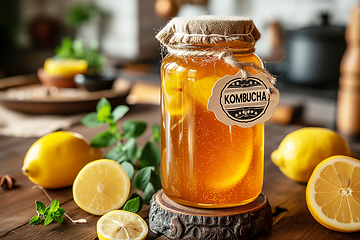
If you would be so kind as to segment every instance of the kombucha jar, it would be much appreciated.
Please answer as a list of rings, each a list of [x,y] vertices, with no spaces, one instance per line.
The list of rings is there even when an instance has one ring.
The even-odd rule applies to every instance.
[[[263,178],[264,123],[258,123],[252,126],[241,127],[235,124],[226,124],[219,120],[217,114],[212,111],[209,100],[215,91],[214,87],[220,79],[239,74],[257,74],[262,72],[263,65],[258,56],[254,54],[255,42],[260,38],[260,34],[251,20],[239,17],[224,17],[203,16],[199,17],[183,17],[175,18],[171,21],[155,36],[167,49],[168,53],[162,62],[161,69],[161,180],[164,193],[172,200],[183,205],[202,208],[219,208],[240,206],[249,203],[257,198],[262,190]],[[225,104],[233,104],[236,108],[236,101],[247,102],[249,106],[235,113],[228,112],[235,120],[241,116],[256,114],[256,109],[251,109],[252,101],[261,100],[263,92],[248,95],[245,91],[241,96],[232,94],[226,96],[223,108],[228,108]],[[245,76],[232,81],[225,92],[232,93],[231,84],[235,86],[244,83]]]

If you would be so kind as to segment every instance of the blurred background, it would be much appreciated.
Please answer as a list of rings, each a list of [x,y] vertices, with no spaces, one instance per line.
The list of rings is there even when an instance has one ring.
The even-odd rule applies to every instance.
[[[88,45],[95,40],[99,43],[99,48],[106,58],[106,67],[120,71],[127,69],[148,73],[146,80],[158,82],[161,58],[160,45],[154,37],[158,30],[174,16],[186,16],[206,14],[217,15],[240,15],[250,17],[263,35],[256,45],[256,52],[264,61],[269,71],[279,77],[278,86],[281,92],[281,102],[291,106],[292,111],[300,111],[305,116],[302,120],[311,125],[318,125],[334,128],[335,124],[336,108],[340,61],[346,48],[345,35],[345,28],[349,20],[350,8],[360,1],[354,0],[189,0],[31,0],[0,1],[0,78],[35,73],[44,63],[45,59],[55,55],[55,50],[66,36],[71,39],[80,38]]]

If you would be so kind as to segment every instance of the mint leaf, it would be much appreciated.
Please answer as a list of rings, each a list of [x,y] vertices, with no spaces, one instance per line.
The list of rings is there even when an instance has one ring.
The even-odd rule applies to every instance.
[[[93,139],[91,142],[91,146],[101,148],[103,148],[111,146],[117,141],[116,135],[109,131],[105,131],[105,132],[98,133]]]
[[[121,146],[115,146],[108,152],[107,153],[104,157],[106,159],[110,159],[115,161],[119,163],[120,163],[126,160],[126,154],[122,148]]]
[[[62,223],[64,220],[62,216],[63,215],[59,216],[55,214],[53,215],[55,216],[53,216],[55,220],[59,223]]]
[[[160,144],[160,136],[161,138],[160,131],[160,126],[158,125],[154,125],[152,128],[153,137],[156,142]]]
[[[112,113],[112,118],[113,116],[112,122],[116,122],[120,119],[129,111],[129,107],[128,107],[124,105],[119,105],[121,106],[118,106],[114,109]]]
[[[149,182],[146,187],[144,191],[144,202],[145,204],[149,204],[150,201],[152,197],[155,192],[155,190],[151,182]]]
[[[50,215],[50,206],[48,206],[45,210],[44,214],[43,215],[45,219],[49,213]]]
[[[153,142],[149,141],[147,143],[142,150],[140,158],[140,162],[141,166],[145,167],[148,166],[154,166],[156,167],[160,165],[160,152],[158,148]]]
[[[127,159],[133,163],[135,163],[137,161],[138,157],[138,151],[137,144],[135,138],[131,138],[124,144],[122,149],[125,151]]]
[[[140,203],[139,208],[139,210],[138,211],[142,209],[144,203],[143,199],[137,192],[133,192],[130,197],[130,199],[139,198]]]
[[[37,215],[33,217],[29,222],[30,225],[36,225],[41,223],[41,221],[40,216]]]
[[[38,214],[44,215],[45,213],[46,207],[42,202],[38,201],[35,202],[36,206],[36,210]]]
[[[152,165],[151,167],[145,167],[139,170],[136,174],[134,178],[133,184],[134,186],[135,187],[142,191],[144,191],[146,187],[150,180],[151,175],[151,171],[155,169]]]
[[[140,207],[140,198],[138,197],[131,199],[126,202],[123,208],[123,210],[128,211],[133,213],[137,213],[139,211]]]
[[[155,189],[155,191],[157,191],[161,189],[162,188],[160,175],[154,172],[152,172],[151,175],[150,181],[154,187]]]
[[[126,121],[122,126],[122,130],[123,132],[122,137],[127,139],[132,138],[136,138],[142,135],[145,131],[147,127],[147,123],[142,121],[132,120],[128,120],[130,121]]]
[[[81,119],[81,123],[86,126],[89,127],[93,128],[94,127],[98,127],[103,125],[103,122],[101,122],[98,120],[97,113],[95,112],[91,112],[93,113],[90,113],[86,115]]]
[[[100,122],[107,122],[108,120],[111,116],[111,105],[109,101],[105,98],[104,97],[100,99],[97,105],[97,117]]]
[[[51,203],[50,208],[49,210],[51,214],[52,213],[56,212],[59,208],[59,201],[60,200],[56,199]]]
[[[52,214],[51,213],[47,215],[44,222],[44,225],[46,225],[50,224],[53,220],[54,219]]]
[[[134,168],[132,164],[126,161],[125,161],[121,163],[121,165],[127,174],[130,180],[131,180],[134,174]]]
[[[59,207],[58,211],[56,212],[60,213],[60,216],[63,216],[65,212],[65,210],[64,209]]]

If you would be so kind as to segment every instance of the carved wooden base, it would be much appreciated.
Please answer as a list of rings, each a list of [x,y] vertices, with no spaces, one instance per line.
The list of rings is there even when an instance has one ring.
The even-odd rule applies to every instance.
[[[152,196],[150,203],[149,222],[150,230],[156,234],[162,234],[170,238],[175,239],[250,239],[265,235],[270,232],[272,225],[272,217],[271,208],[266,197],[262,194],[254,201],[246,205],[234,208],[212,209],[206,209],[194,208],[181,205],[173,201],[166,196],[162,190]]]

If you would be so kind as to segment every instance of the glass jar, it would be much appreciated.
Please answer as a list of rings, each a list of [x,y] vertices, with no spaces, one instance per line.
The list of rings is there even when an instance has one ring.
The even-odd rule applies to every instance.
[[[264,123],[257,124],[253,127],[245,128],[225,125],[216,118],[214,113],[207,109],[208,100],[211,95],[214,84],[221,78],[227,75],[236,75],[240,69],[227,64],[223,59],[205,56],[180,56],[170,52],[163,60],[161,67],[161,176],[163,191],[169,198],[178,203],[190,206],[204,208],[215,208],[232,207],[246,204],[256,199],[262,190],[263,178]],[[207,52],[229,52],[238,62],[245,63],[250,62],[258,66],[263,67],[261,60],[254,53],[254,42],[240,41],[214,43],[213,44],[205,43],[177,46],[188,51]],[[257,74],[258,70],[248,66],[243,69],[253,74]]]

